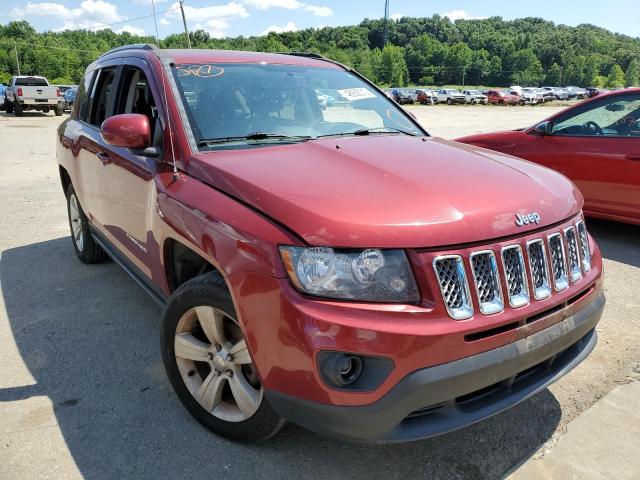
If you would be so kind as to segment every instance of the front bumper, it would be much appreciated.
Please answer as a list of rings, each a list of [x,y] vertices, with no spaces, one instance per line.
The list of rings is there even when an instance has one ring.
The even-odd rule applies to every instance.
[[[522,339],[485,352],[447,363],[418,370],[406,376],[385,395],[374,403],[361,406],[338,406],[307,401],[274,391],[267,391],[266,395],[273,409],[288,420],[318,432],[347,439],[378,443],[389,443],[422,439],[452,431],[474,423],[505,410],[539,392],[578,365],[595,347],[597,336],[594,328],[601,316],[605,301],[604,295],[600,292],[593,300],[576,313],[553,325]]]

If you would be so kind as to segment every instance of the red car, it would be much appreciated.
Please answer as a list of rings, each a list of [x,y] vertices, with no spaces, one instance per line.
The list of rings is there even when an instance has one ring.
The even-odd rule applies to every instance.
[[[161,352],[167,374],[180,401],[199,422],[220,435],[245,442],[265,439],[277,432],[286,419],[322,433],[375,442],[397,442],[433,436],[477,422],[534,395],[582,361],[594,347],[603,304],[601,252],[587,232],[581,211],[582,197],[570,181],[550,170],[518,159],[431,137],[407,114],[355,71],[317,56],[202,50],[161,50],[148,46],[128,46],[109,51],[87,68],[70,117],[58,129],[57,157],[68,209],[73,248],[81,262],[94,263],[111,256],[162,305]],[[337,99],[323,110],[317,89]],[[141,327],[132,317],[131,329]]]
[[[521,130],[474,135],[456,139],[460,142],[471,144],[517,156],[551,168],[565,175],[577,185],[585,199],[585,213],[590,216],[636,224],[640,224],[640,88],[631,88],[604,94],[571,107],[530,128]]]
[[[501,91],[491,90],[487,92],[488,101],[490,104],[505,105],[515,105],[520,102],[520,98],[507,92]]]

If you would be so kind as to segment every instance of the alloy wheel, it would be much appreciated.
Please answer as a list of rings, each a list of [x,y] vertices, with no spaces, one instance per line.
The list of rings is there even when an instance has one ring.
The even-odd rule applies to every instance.
[[[199,306],[190,309],[181,317],[177,325],[174,342],[175,357],[179,372],[185,385],[193,397],[207,412],[224,421],[239,422],[246,420],[256,413],[262,403],[263,391],[256,374],[246,344],[236,320],[230,315],[219,309],[209,306]]]
[[[73,238],[75,244],[78,250],[82,253],[84,246],[84,235],[82,227],[82,222],[80,210],[77,199],[74,193],[72,193],[69,198],[69,215],[70,219]]]

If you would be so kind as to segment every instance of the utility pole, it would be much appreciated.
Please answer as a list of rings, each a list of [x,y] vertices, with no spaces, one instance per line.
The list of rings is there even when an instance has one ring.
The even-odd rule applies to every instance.
[[[389,11],[389,0],[385,0],[385,9],[383,37],[383,49],[386,45],[388,40],[388,33]]]
[[[188,48],[191,49],[190,35],[189,34],[185,15],[183,5],[183,1],[185,0],[180,0],[179,2],[182,16],[185,33],[186,38],[187,40]]]
[[[21,75],[20,71],[20,67],[18,54],[17,47],[17,42],[14,42],[14,50],[16,59],[17,67],[17,71],[18,75]]]
[[[157,20],[156,17],[155,4],[154,0],[151,0],[153,14],[155,29],[156,42],[158,47],[160,47],[158,32]]]
[[[559,85],[557,86],[561,87],[562,85],[562,78],[563,68],[564,67],[560,66],[560,72]]]

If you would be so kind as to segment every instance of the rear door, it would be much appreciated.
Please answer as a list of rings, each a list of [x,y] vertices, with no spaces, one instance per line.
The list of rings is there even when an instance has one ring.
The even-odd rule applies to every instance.
[[[598,213],[640,220],[640,92],[608,96],[566,111],[553,119],[552,135],[528,134],[516,147],[514,155],[542,164],[562,173],[574,181],[585,197],[585,209]]]
[[[101,231],[105,220],[105,205],[101,185],[103,179],[104,165],[108,158],[108,147],[101,137],[99,128],[103,120],[112,113],[114,99],[114,86],[119,76],[121,59],[117,59],[104,64],[85,77],[86,99],[76,113],[77,117],[72,129],[67,129],[64,135],[69,135],[69,140],[63,138],[63,142],[71,141],[70,147],[74,155],[74,170],[77,178],[74,182],[82,207],[94,227]]]

